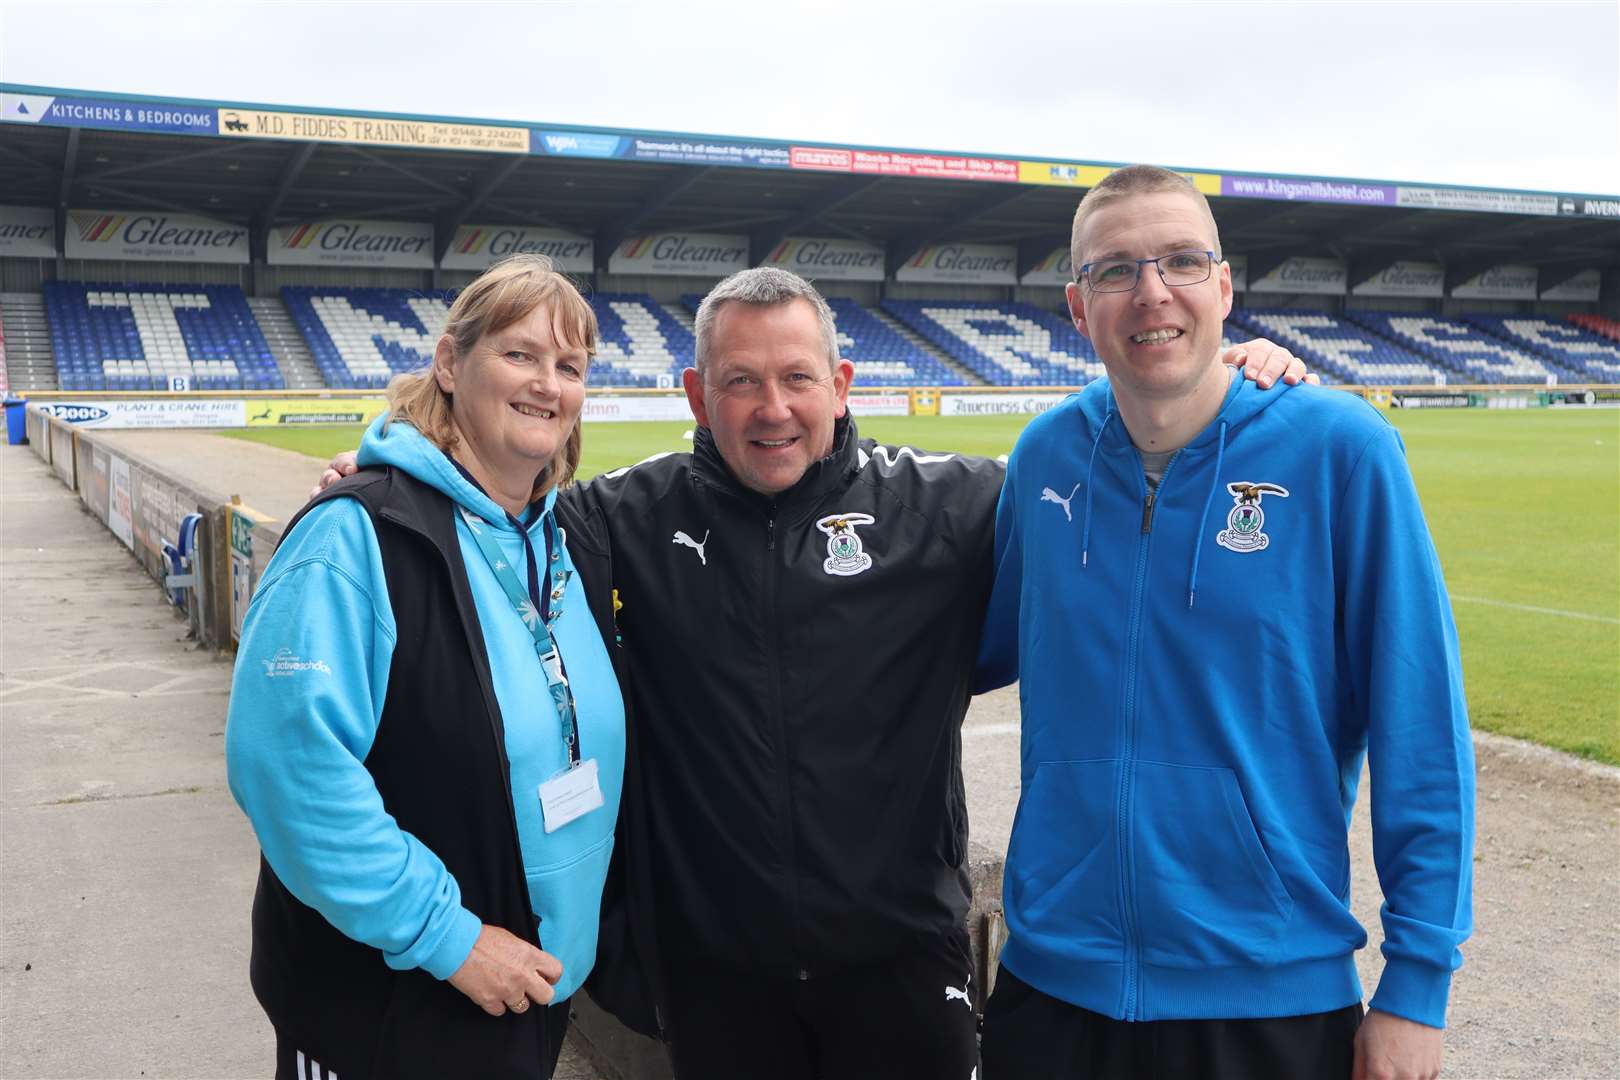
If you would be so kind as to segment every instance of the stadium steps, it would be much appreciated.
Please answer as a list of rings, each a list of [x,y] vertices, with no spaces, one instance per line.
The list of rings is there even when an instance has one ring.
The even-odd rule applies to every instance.
[[[314,365],[313,358],[304,339],[297,329],[281,297],[254,297],[248,299],[248,304],[267,342],[288,389],[326,389],[327,385]]]
[[[862,305],[873,317],[925,354],[936,359],[948,370],[957,374],[966,386],[986,385],[987,381],[971,370],[943,352],[877,305]]]
[[[693,333],[695,338],[695,321],[693,313],[680,303],[661,303],[660,307],[672,317],[680,325],[689,332]]]
[[[20,393],[58,389],[60,385],[54,355],[54,347],[41,293],[0,293],[0,323],[4,324],[5,346],[5,362],[10,390]]]

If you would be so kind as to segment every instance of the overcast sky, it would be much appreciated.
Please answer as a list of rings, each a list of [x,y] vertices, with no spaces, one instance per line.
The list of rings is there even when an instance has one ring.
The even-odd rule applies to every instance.
[[[809,3],[417,2],[70,2],[66,0],[0,0],[0,82],[151,95],[664,130],[1102,161],[1143,161],[1220,171],[1280,172],[1605,194],[1620,193],[1620,1],[1566,2],[1151,2],[1135,0],[1041,2],[830,0]]]

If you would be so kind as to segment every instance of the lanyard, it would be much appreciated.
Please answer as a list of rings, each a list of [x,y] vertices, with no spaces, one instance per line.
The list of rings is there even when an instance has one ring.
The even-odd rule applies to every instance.
[[[527,591],[489,533],[489,526],[482,518],[463,507],[457,509],[518,615],[529,630],[559,716],[570,769],[581,765],[578,726],[574,700],[557,645],[551,633],[549,619],[536,609]],[[555,609],[563,594],[569,574],[559,566],[563,543],[553,516],[548,514],[546,519],[548,556],[547,565],[552,587],[545,599],[547,609]]]

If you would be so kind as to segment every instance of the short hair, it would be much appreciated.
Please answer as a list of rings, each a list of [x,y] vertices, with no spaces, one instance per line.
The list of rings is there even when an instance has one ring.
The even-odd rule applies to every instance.
[[[597,353],[598,325],[593,309],[567,277],[556,270],[548,257],[536,254],[515,254],[497,262],[460,291],[450,309],[440,337],[448,337],[455,357],[466,356],[485,335],[502,331],[543,307],[550,313],[553,334],[561,347],[583,349],[589,358]],[[406,421],[449,456],[458,446],[451,410],[451,396],[441,389],[430,364],[419,371],[396,376],[388,386],[389,421]],[[579,463],[582,444],[581,425],[577,422],[555,459],[537,477],[530,501],[540,500],[552,487],[570,484]]]
[[[764,307],[786,304],[798,299],[806,300],[815,311],[825,345],[830,372],[835,369],[839,358],[835,318],[827,302],[809,281],[792,272],[776,267],[765,266],[739,271],[724,279],[709,292],[700,305],[694,320],[695,342],[694,365],[700,376],[704,374],[716,321],[723,305],[733,302]]]
[[[1071,233],[1071,258],[1073,270],[1078,281],[1081,266],[1086,262],[1080,246],[1083,226],[1090,216],[1110,203],[1126,197],[1166,193],[1183,194],[1193,199],[1209,222],[1218,260],[1221,252],[1218,228],[1206,197],[1185,175],[1156,166],[1139,164],[1123,167],[1107,175],[1082,198],[1075,213]]]

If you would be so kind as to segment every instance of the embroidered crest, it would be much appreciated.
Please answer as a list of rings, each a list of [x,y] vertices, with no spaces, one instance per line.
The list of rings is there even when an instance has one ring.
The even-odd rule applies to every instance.
[[[873,524],[875,520],[872,516],[861,513],[842,513],[823,517],[816,522],[817,528],[828,536],[827,547],[828,557],[823,564],[824,571],[831,576],[854,576],[871,567],[872,557],[864,552],[861,539],[854,530],[856,526]]]
[[[1226,487],[1236,503],[1228,515],[1227,528],[1219,532],[1216,538],[1218,544],[1235,552],[1244,553],[1264,550],[1271,540],[1262,530],[1264,515],[1260,505],[1263,496],[1270,494],[1285,498],[1290,494],[1284,487],[1268,483],[1230,482]]]

